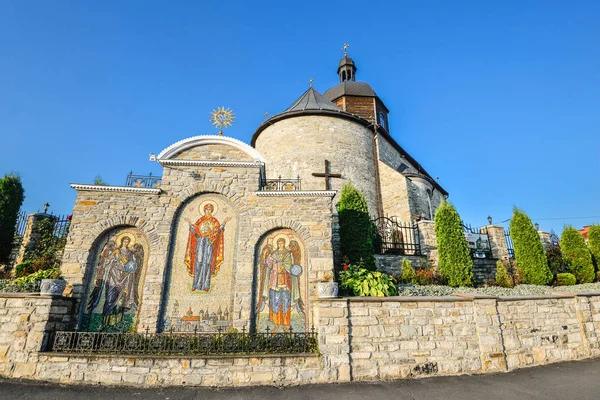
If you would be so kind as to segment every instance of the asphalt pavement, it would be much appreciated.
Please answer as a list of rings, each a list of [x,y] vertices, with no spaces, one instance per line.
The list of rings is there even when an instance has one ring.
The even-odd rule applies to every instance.
[[[278,399],[287,400],[298,399],[309,400],[313,399],[344,400],[364,399],[379,400],[415,400],[428,399],[461,400],[482,399],[487,400],[504,399],[600,399],[600,359],[574,362],[555,364],[518,370],[508,373],[398,380],[389,382],[309,385],[280,388],[274,387],[257,387],[222,389],[182,387],[162,388],[149,388],[67,385],[18,380],[0,380],[0,399],[52,400],[50,399],[71,400],[81,399],[90,400],[108,399],[113,400],[126,399],[130,400],[253,399]]]

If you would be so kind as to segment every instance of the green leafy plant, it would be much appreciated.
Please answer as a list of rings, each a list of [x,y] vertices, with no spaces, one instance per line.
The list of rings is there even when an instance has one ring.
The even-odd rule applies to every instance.
[[[519,266],[522,273],[523,282],[527,284],[546,285],[552,281],[553,275],[549,268],[542,242],[537,231],[533,225],[530,218],[521,210],[515,207],[513,213],[510,223],[511,238],[513,240],[516,262]]]
[[[504,262],[499,259],[496,265],[497,269],[496,273],[495,278],[496,285],[507,288],[511,288],[514,286],[512,278],[510,277]]]
[[[586,245],[583,236],[572,226],[565,226],[560,239],[560,246],[564,255],[571,258],[569,270],[577,279],[577,283],[588,283],[594,281],[595,275],[591,254]]]
[[[347,183],[342,189],[341,197],[338,206],[339,228],[341,246],[341,254],[343,259],[347,259],[349,263],[354,264],[360,263],[366,268],[370,270],[376,270],[372,239],[373,233],[373,225],[369,217],[367,204],[363,196],[351,183]]]
[[[405,284],[416,284],[417,282],[416,278],[416,274],[411,262],[409,259],[404,258],[402,261],[401,272],[401,282]]]
[[[39,281],[43,279],[61,279],[62,277],[61,272],[59,268],[51,268],[53,269],[44,270],[35,272],[24,277],[19,278],[12,281],[13,284],[18,285],[27,284]]]
[[[560,273],[556,275],[556,279],[555,282],[556,286],[571,286],[577,284],[575,275],[569,273]]]
[[[0,263],[4,263],[8,261],[12,250],[18,212],[25,197],[23,188],[20,176],[15,173],[11,173],[4,176],[0,181]]]
[[[26,260],[16,266],[15,269],[15,275],[17,278],[26,276],[35,272],[33,260]]]
[[[66,241],[66,235],[60,238],[54,235],[55,220],[48,218],[44,218],[37,221],[33,228],[34,233],[38,238],[34,245],[26,251],[24,258],[27,261],[32,261],[32,266],[33,272],[43,270],[59,267],[62,254]]]
[[[592,255],[592,259],[594,263],[596,270],[600,269],[600,225],[590,225],[588,232],[588,247]]]
[[[471,286],[473,282],[473,263],[467,241],[464,235],[460,216],[452,204],[444,200],[437,211],[435,217],[435,230],[437,239],[438,255],[439,257],[438,264],[441,276],[451,287],[467,286]]]
[[[108,186],[108,183],[104,181],[101,175],[97,175],[94,179],[94,185],[97,185]]]
[[[395,295],[397,291],[394,280],[391,276],[381,272],[371,271],[358,265],[351,265],[346,269],[340,271],[341,287],[351,290],[354,295],[361,296],[382,297]]]

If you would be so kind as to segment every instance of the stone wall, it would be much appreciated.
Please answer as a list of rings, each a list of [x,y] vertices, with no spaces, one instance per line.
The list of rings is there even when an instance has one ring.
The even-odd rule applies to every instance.
[[[318,331],[320,355],[216,356],[144,356],[65,354],[40,352],[47,330],[68,328],[72,301],[64,298],[23,297],[0,297],[0,376],[75,383],[158,386],[175,385],[232,386],[265,385],[290,385],[310,383],[361,381],[469,373],[502,372],[529,366],[581,359],[600,355],[598,332],[600,328],[600,292],[521,297],[503,297],[462,295],[439,297],[346,298],[313,300],[315,326]]]

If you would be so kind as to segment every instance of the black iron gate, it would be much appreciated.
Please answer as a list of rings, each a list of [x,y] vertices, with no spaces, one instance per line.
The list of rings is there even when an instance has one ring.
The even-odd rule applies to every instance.
[[[421,248],[418,228],[415,224],[407,225],[401,223],[394,219],[387,217],[382,217],[372,220],[373,228],[373,243],[376,255],[377,254],[421,255]]]

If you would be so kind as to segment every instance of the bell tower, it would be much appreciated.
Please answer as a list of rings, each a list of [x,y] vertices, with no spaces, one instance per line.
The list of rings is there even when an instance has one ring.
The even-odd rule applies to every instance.
[[[337,72],[340,78],[340,83],[346,82],[355,81],[355,75],[357,69],[352,58],[347,56],[347,49],[350,45],[345,43],[342,48],[344,51],[344,57],[340,61],[338,67]]]

